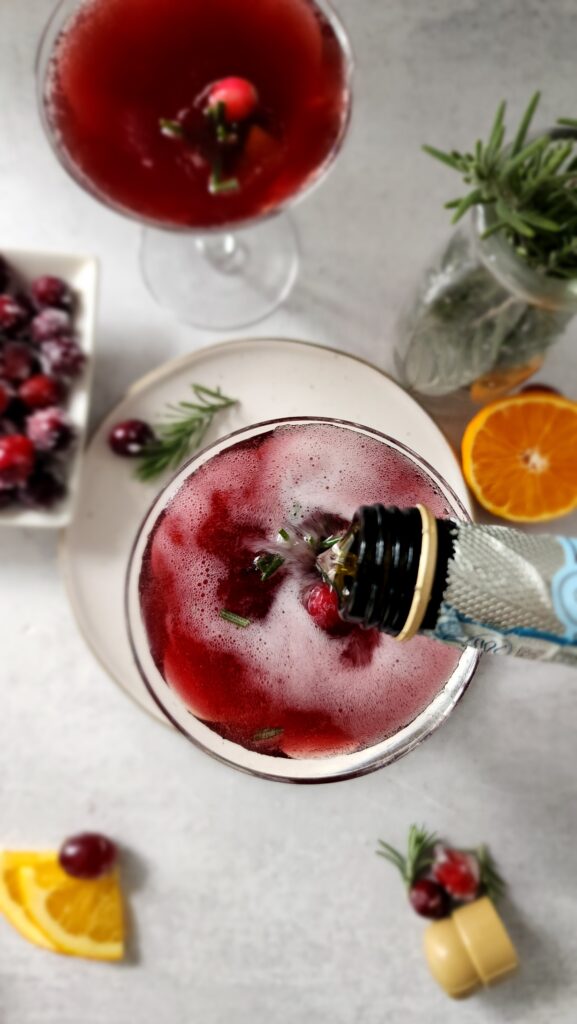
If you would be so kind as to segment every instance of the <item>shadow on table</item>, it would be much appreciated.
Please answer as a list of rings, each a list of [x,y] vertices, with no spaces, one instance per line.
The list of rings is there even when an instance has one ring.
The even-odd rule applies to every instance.
[[[540,1005],[549,1008],[555,1004],[559,991],[565,988],[572,978],[572,973],[563,961],[563,949],[549,937],[545,938],[533,928],[528,917],[512,902],[504,900],[500,910],[512,940],[519,954],[520,968],[515,977],[484,992],[482,997],[487,1006],[499,1012],[500,1019],[509,1019],[509,1011],[520,1017],[524,1008],[534,1010]],[[544,1021],[548,1012],[544,1009]]]
[[[132,905],[132,896],[146,885],[148,874],[148,867],[141,856],[130,849],[122,847],[121,852],[122,874],[122,883],[125,899],[126,949],[124,960],[120,966],[133,967],[138,965],[141,960],[141,953],[138,924]]]

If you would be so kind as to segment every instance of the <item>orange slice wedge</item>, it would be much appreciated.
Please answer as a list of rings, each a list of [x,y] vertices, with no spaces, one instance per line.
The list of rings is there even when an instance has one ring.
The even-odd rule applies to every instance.
[[[100,960],[120,960],[124,951],[123,938],[124,934],[122,897],[116,871],[93,881],[78,880],[69,876],[60,868],[57,858],[52,859],[22,866],[18,870],[18,881],[23,906],[30,920],[46,938],[51,948],[68,955]]]
[[[481,505],[495,515],[515,522],[540,522],[561,516],[577,509],[577,403],[553,394],[535,392],[502,399],[481,410],[467,426],[462,443],[463,470],[467,483]]]
[[[9,851],[0,851],[0,910],[16,930],[29,941],[41,947],[53,950],[56,948],[39,928],[34,923],[29,917],[23,905],[19,879],[19,871],[21,867],[54,861],[56,855],[51,852]]]

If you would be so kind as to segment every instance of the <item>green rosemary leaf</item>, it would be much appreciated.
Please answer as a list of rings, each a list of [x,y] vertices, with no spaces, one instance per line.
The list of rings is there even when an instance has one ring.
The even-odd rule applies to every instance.
[[[487,147],[487,158],[490,162],[496,153],[502,142],[504,135],[504,117],[506,109],[506,103],[503,99],[499,106],[493,124]]]
[[[558,223],[534,211],[522,209],[522,214],[523,220],[531,226],[543,229],[544,231],[555,232],[562,230],[562,226]]]
[[[278,531],[278,535],[282,538],[281,539],[287,542],[290,540],[290,536],[286,529],[282,528]]]
[[[434,849],[437,838],[435,834],[413,824],[409,830],[406,858],[388,843],[378,839],[378,845],[382,848],[376,851],[378,855],[384,858],[398,868],[406,885],[410,887],[417,878],[426,871],[433,861]]]
[[[540,99],[540,92],[536,91],[532,97],[519,125],[511,150],[513,157],[520,152]]]
[[[481,190],[478,189],[473,191],[459,201],[452,219],[452,223],[456,223],[471,207],[482,202],[483,195]]]
[[[246,628],[251,624],[251,620],[222,608],[219,614],[222,619],[240,628]]]
[[[521,235],[529,238],[534,237],[535,232],[529,226],[525,224],[521,217],[506,204],[503,200],[499,198],[496,203],[496,209],[497,215],[511,227]]]
[[[258,742],[273,739],[285,732],[283,728],[265,728],[254,733],[252,737],[252,742]]]
[[[561,126],[565,126],[570,127],[577,128],[577,119],[571,118],[566,118],[560,117],[562,118],[558,118],[556,123]]]
[[[223,410],[237,404],[237,400],[222,394],[219,390],[213,391],[197,384],[192,384],[191,388],[196,399],[194,403],[185,401],[167,406],[166,418],[155,426],[155,439],[146,445],[138,460],[137,477],[144,482],[149,481],[169,469],[177,469],[194,450],[199,447],[215,416]]]
[[[177,121],[160,117],[159,122],[160,131],[163,135],[169,138],[176,139],[183,139],[185,133],[182,125]]]
[[[548,135],[543,137],[536,139],[525,147],[513,157],[507,160],[505,167],[506,173],[508,178],[521,165],[535,155],[541,153],[549,146],[551,141]]]
[[[319,551],[325,551],[333,547],[338,541],[342,539],[342,534],[337,535],[331,535],[321,541],[319,547]]]
[[[475,852],[477,856],[480,865],[481,883],[487,895],[491,900],[496,901],[504,895],[506,888],[506,884],[499,872],[492,856],[486,846],[482,846]]]
[[[261,580],[263,583],[270,578],[284,563],[285,559],[278,554],[264,553],[256,558],[254,563],[255,567],[260,574]]]
[[[423,145],[422,148],[424,152],[442,162],[446,164],[450,167],[457,170],[461,170],[461,162],[453,155],[446,153],[428,145]]]

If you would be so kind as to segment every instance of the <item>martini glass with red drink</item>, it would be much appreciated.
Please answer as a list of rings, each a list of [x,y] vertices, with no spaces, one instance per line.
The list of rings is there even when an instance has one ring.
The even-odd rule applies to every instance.
[[[141,270],[154,297],[185,321],[209,328],[237,327],[258,320],[272,311],[288,295],[298,271],[298,247],[294,226],[283,211],[322,180],[342,145],[350,110],[351,53],[343,27],[325,0],[62,0],[45,30],[38,56],[39,101],[44,127],[60,162],[79,184],[109,207],[144,223]]]
[[[448,485],[419,457],[399,443],[372,430],[342,421],[298,418],[259,424],[228,436],[192,459],[160,494],[143,523],[130,559],[126,591],[128,626],[134,655],[146,686],[165,715],[198,746],[227,763],[257,775],[287,781],[328,781],[360,774],[389,763],[413,748],[448,716],[472,676],[478,656],[420,636],[406,643],[341,621],[335,594],[315,570],[316,549],[342,531],[360,505],[378,502],[408,507],[423,502],[437,515],[466,519],[466,512]]]

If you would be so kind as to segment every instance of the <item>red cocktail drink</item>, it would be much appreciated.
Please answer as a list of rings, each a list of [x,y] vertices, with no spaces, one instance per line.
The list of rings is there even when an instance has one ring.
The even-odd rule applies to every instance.
[[[131,574],[137,582],[141,625],[158,677],[189,714],[227,743],[271,758],[316,759],[347,756],[383,743],[423,716],[457,671],[460,653],[422,637],[402,645],[381,634],[327,618],[309,598],[319,581],[301,559],[291,561],[292,537],[316,531],[323,522],[325,535],[348,521],[358,506],[376,501],[408,507],[422,501],[438,515],[460,514],[440,487],[415,461],[379,437],[348,426],[323,421],[286,423],[230,445],[195,469],[150,516]],[[262,572],[262,553],[282,554],[286,542],[286,559],[268,576]]]
[[[349,106],[345,56],[334,29],[312,0],[86,0],[69,20],[54,46],[45,97],[48,118],[63,151],[84,184],[102,199],[125,212],[159,225],[186,228],[206,228],[256,218],[275,210],[313,181],[332,153],[342,133]],[[206,116],[211,85],[234,75],[251,84],[256,94],[253,109],[230,108],[238,139],[227,151],[227,180],[237,182],[234,188],[211,190],[213,124]],[[170,132],[171,122],[185,130]]]

